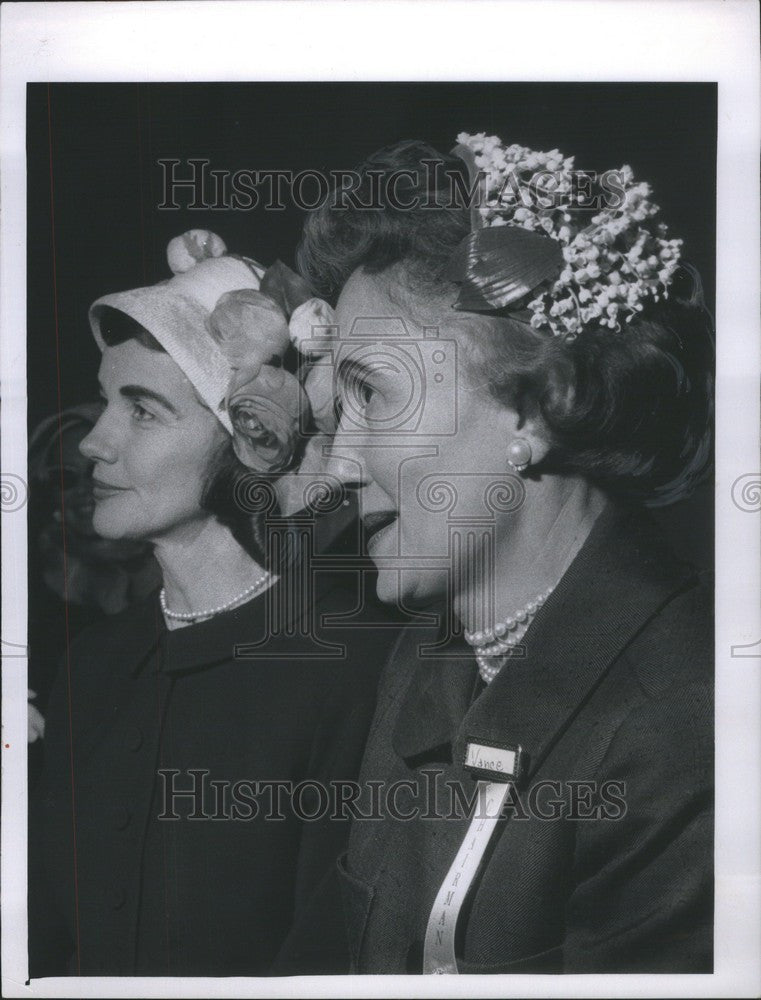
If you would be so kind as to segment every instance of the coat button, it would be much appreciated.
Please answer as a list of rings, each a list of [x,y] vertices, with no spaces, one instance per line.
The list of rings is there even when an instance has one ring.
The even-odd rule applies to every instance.
[[[110,907],[114,910],[118,910],[122,908],[126,901],[126,893],[122,886],[111,886],[107,892],[107,901]]]
[[[123,830],[127,828],[131,820],[131,813],[124,805],[117,805],[113,811],[112,817],[113,827],[118,830]]]
[[[129,750],[135,752],[139,750],[143,742],[143,734],[140,728],[136,726],[130,726],[126,733],[126,744]]]

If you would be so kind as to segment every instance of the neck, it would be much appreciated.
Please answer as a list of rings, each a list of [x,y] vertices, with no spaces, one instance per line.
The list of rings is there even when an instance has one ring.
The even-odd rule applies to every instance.
[[[607,501],[603,492],[580,478],[543,477],[539,482],[525,480],[526,498],[520,510],[507,516],[509,520],[501,533],[498,528],[494,561],[484,558],[486,543],[470,555],[465,576],[465,585],[457,591],[454,601],[454,612],[466,630],[475,631],[486,629],[508,618],[557,584],[574,559]]]
[[[201,522],[186,526],[170,536],[155,540],[154,553],[161,569],[167,606],[174,611],[183,613],[200,612],[226,605],[263,575],[264,569],[236,541],[229,530],[212,517]]]

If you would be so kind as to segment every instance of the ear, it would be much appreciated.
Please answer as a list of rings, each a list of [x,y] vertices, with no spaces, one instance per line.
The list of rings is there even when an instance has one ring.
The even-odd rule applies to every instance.
[[[550,447],[549,435],[546,426],[540,417],[521,417],[515,410],[504,408],[504,417],[505,460],[507,460],[507,450],[512,443],[521,440],[526,441],[531,451],[530,466],[536,465],[546,457]]]
[[[519,432],[522,437],[527,440],[531,448],[532,457],[531,464],[534,465],[542,461],[546,456],[550,448],[549,434],[545,425],[541,418],[527,418],[523,422]]]

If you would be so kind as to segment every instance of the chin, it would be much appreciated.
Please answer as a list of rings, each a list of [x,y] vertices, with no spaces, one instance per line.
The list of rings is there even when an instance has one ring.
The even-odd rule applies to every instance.
[[[378,573],[376,589],[378,599],[382,602],[388,604],[424,607],[445,599],[447,595],[447,574],[440,571],[402,570],[380,569]]]
[[[383,603],[397,605],[402,597],[402,593],[399,583],[399,573],[395,570],[383,569],[378,571],[376,587],[377,598]]]
[[[143,536],[139,533],[135,533],[133,525],[132,529],[125,518],[116,516],[96,507],[92,522],[92,526],[95,532],[100,538],[112,541],[143,541]]]

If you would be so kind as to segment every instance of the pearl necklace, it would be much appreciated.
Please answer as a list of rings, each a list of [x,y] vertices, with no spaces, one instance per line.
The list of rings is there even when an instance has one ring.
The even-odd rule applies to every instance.
[[[473,647],[480,674],[485,683],[489,684],[494,678],[525,635],[537,611],[548,599],[555,587],[550,587],[520,609],[512,616],[482,631],[464,632],[465,641]]]
[[[198,619],[211,617],[229,609],[247,597],[259,592],[271,581],[272,575],[268,570],[253,584],[226,603],[217,607],[208,610],[186,613],[173,611],[167,607],[165,587],[160,590],[159,597],[160,604],[163,614],[168,618],[181,621],[194,621]]]

